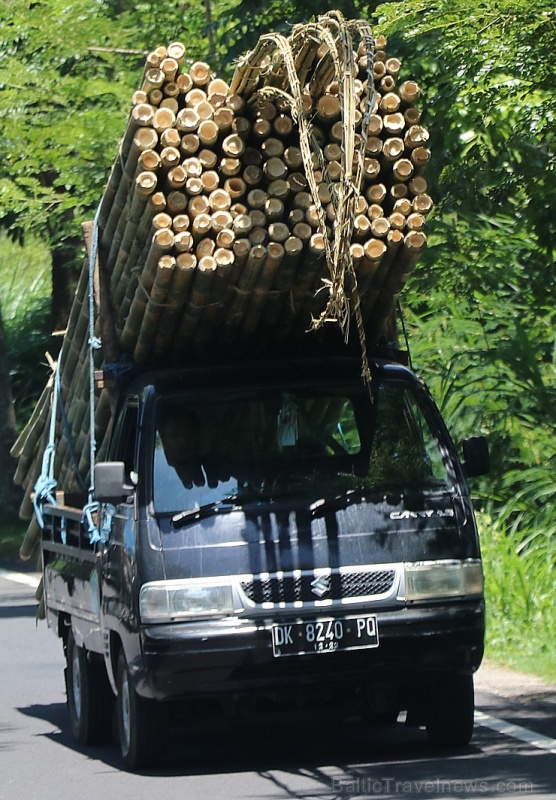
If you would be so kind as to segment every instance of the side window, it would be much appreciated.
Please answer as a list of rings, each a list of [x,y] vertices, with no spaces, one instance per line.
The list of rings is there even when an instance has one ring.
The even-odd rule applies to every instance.
[[[137,433],[139,414],[139,408],[137,400],[132,400],[127,405],[121,414],[115,434],[112,450],[112,459],[124,461],[126,480],[130,481],[132,472],[135,470],[135,462]]]
[[[447,477],[439,447],[429,428],[415,399],[410,391],[386,385],[380,388],[378,399],[378,411],[371,463],[371,475],[374,483],[390,482],[409,485],[442,484],[446,485]]]

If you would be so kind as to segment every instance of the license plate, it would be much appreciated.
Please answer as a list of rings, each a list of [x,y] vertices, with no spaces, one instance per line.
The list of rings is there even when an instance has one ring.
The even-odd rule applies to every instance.
[[[343,651],[357,649],[378,647],[379,643],[377,621],[376,616],[372,615],[350,617],[339,619],[323,619],[285,624],[273,625],[272,634],[273,655],[277,657]]]

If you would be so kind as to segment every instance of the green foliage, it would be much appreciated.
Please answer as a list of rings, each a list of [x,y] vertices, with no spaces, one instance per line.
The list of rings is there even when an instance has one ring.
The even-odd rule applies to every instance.
[[[61,240],[80,235],[79,223],[92,214],[100,199],[124,128],[133,92],[140,86],[147,51],[180,38],[187,44],[189,59],[206,58],[212,41],[216,52],[221,49],[217,38],[207,36],[205,3],[200,0],[185,5],[177,0],[146,1],[133,6],[116,0],[5,0],[0,16],[0,111],[4,122],[0,142],[0,223],[18,237],[30,230],[46,239],[54,248]],[[217,20],[222,3],[213,3],[213,12]]]
[[[48,252],[39,240],[32,238],[23,249],[4,237],[0,237],[0,300],[10,357],[10,374],[17,419],[21,426],[27,421],[37,397],[44,387],[48,372],[46,364],[45,351],[51,347],[50,330],[50,265]]]
[[[208,60],[215,70],[219,70],[225,51],[222,41],[231,25],[229,15],[230,7],[234,5],[231,0],[194,0],[186,3],[181,0],[159,0],[155,3],[150,0],[129,4],[120,0],[102,0],[100,4],[103,13],[127,31],[133,31],[133,46],[148,51],[159,45],[167,44],[175,40],[183,41],[187,49],[186,58],[191,61]]]
[[[435,161],[432,179],[436,186],[440,213],[468,209],[490,218],[505,215],[516,219],[531,231],[549,263],[553,263],[556,240],[556,223],[550,211],[556,200],[556,136],[555,132],[556,104],[550,78],[555,72],[554,25],[556,15],[550,2],[518,0],[484,1],[471,7],[462,0],[435,0],[425,4],[419,0],[408,0],[402,5],[387,3],[377,8],[378,27],[390,36],[391,46],[403,57],[406,72],[421,81],[426,93],[426,119],[431,130]]]
[[[227,53],[226,61],[228,64],[255,46],[260,36],[272,31],[288,35],[293,24],[308,21],[314,17],[317,12],[323,14],[336,9],[341,10],[347,18],[356,18],[362,16],[357,8],[363,5],[352,0],[344,0],[340,3],[335,0],[323,0],[317,10],[312,0],[270,0],[266,3],[259,0],[240,0],[223,12],[227,30],[223,34],[223,40]]]
[[[404,60],[404,77],[415,77],[424,89],[424,119],[431,132],[432,168],[427,175],[436,206],[428,227],[429,248],[410,281],[404,296],[414,363],[430,384],[456,440],[481,431],[489,436],[493,465],[491,474],[475,486],[477,508],[487,508],[490,516],[482,531],[487,583],[490,654],[503,659],[510,651],[516,665],[524,665],[534,654],[539,670],[554,662],[555,618],[552,575],[555,561],[556,377],[556,220],[553,213],[556,201],[556,102],[551,83],[556,70],[556,12],[545,0],[485,0],[472,6],[459,0],[406,0],[405,4],[384,3],[376,9],[378,28],[389,36],[389,49]]]
[[[18,560],[18,553],[25,536],[27,524],[18,520],[9,520],[3,519],[0,523],[0,557],[4,560],[12,560],[16,564]]]
[[[0,219],[19,234],[28,229],[47,238],[78,233],[76,220],[97,203],[122,132],[131,92],[129,81],[138,82],[141,68],[138,56],[123,58],[110,53],[91,51],[91,45],[124,46],[129,44],[131,36],[114,28],[111,21],[98,15],[98,4],[92,0],[79,3],[68,3],[61,0],[7,0],[0,15],[0,47],[3,56],[0,68],[0,105],[4,122],[0,145]]]

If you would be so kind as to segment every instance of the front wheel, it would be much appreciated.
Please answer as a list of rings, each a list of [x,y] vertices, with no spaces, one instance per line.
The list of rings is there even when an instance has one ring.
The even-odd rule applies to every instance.
[[[69,630],[66,651],[67,666],[65,672],[67,703],[72,733],[78,742],[83,745],[106,743],[111,739],[111,721],[114,702],[114,698],[103,663],[90,661],[87,651],[76,644],[72,630]]]
[[[429,707],[426,729],[429,739],[434,746],[449,747],[462,747],[468,745],[472,737],[474,724],[474,684],[472,675],[455,675],[443,679],[435,689],[435,696]]]
[[[117,675],[117,711],[120,746],[123,763],[126,768],[133,771],[146,767],[152,766],[157,762],[160,755],[160,735],[161,730],[160,719],[157,713],[157,704],[138,695],[132,684],[128,665],[122,651],[119,656]]]

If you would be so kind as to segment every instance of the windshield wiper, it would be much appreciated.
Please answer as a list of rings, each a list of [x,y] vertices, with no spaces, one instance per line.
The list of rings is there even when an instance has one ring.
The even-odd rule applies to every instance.
[[[235,498],[224,498],[224,499],[203,505],[192,509],[188,509],[173,516],[171,521],[174,528],[179,528],[188,524],[213,515],[222,511],[228,513],[241,508],[237,504]]]
[[[361,502],[363,499],[363,494],[361,490],[351,489],[340,495],[330,498],[322,498],[316,501],[309,506],[309,510],[312,518],[318,518],[324,516],[330,511],[342,510],[346,508],[354,502]]]

